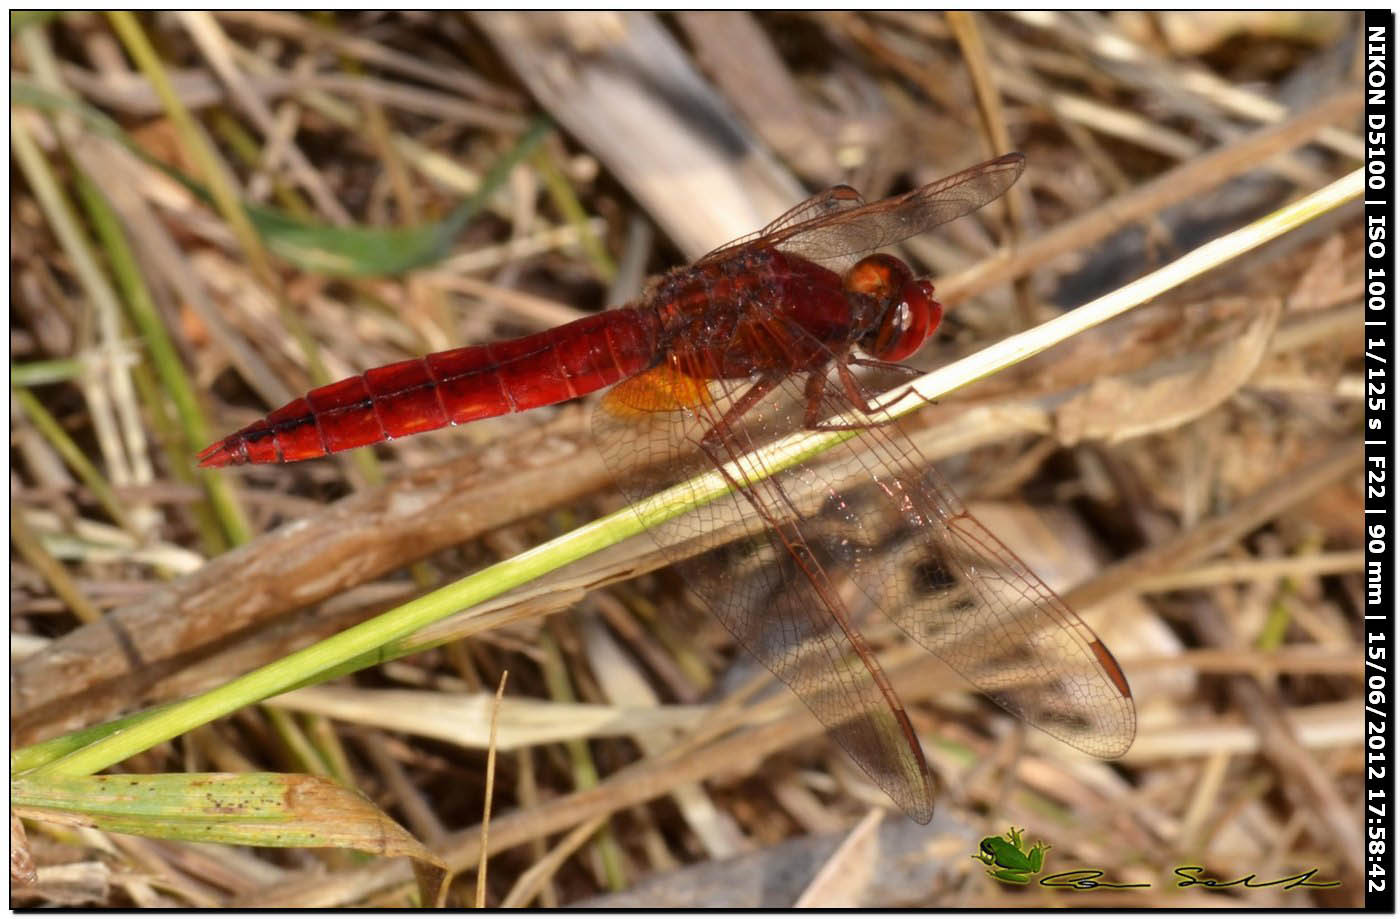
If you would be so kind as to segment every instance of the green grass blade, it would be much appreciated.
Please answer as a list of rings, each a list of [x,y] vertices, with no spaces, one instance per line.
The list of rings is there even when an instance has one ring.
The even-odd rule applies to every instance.
[[[267,847],[346,847],[384,857],[408,856],[416,861],[425,902],[436,902],[447,875],[446,864],[356,790],[316,776],[268,773],[190,773],[186,774],[26,777],[11,780],[10,803],[15,816],[63,825],[94,827],[105,831],[172,840]]]

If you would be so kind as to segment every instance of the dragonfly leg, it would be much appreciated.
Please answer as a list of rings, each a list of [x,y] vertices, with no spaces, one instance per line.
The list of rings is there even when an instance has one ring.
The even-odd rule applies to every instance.
[[[777,377],[763,377],[758,380],[736,401],[726,410],[724,414],[701,439],[700,445],[707,453],[715,446],[722,444],[733,447],[734,424],[747,413],[765,396],[776,388],[781,380]]]
[[[850,385],[854,384],[863,394],[864,390],[849,369],[850,364],[874,368],[886,372],[902,374],[908,379],[919,377],[923,372],[915,368],[902,364],[867,358],[854,358],[845,364],[838,366],[838,372],[849,392]],[[883,403],[870,403],[871,408],[866,411],[879,411],[902,400],[912,394],[929,406],[936,404],[936,400],[925,397],[910,385]]]
[[[736,401],[700,440],[699,447],[726,479],[736,494],[741,494],[752,503],[761,516],[765,513],[763,509],[754,499],[742,482],[737,481],[725,470],[726,463],[735,461],[746,452],[744,443],[736,435],[734,425],[764,397],[775,389],[781,382],[781,377],[763,377],[758,380]],[[782,488],[777,488],[777,495],[793,513],[797,513]]]
[[[920,376],[922,372],[916,368],[900,363],[861,357],[851,357],[847,363],[863,367],[867,367],[895,374],[901,374],[909,378]]]
[[[805,390],[807,403],[804,416],[804,426],[810,430],[830,431],[866,429],[874,425],[891,423],[894,419],[875,419],[865,422],[845,424],[832,423],[823,418],[824,395],[829,382],[825,369],[809,373]],[[852,372],[847,362],[837,360],[835,365],[845,396],[862,414],[873,416],[883,412],[885,408],[898,402],[911,393],[918,394],[911,386],[882,402],[872,400],[866,390]],[[899,364],[858,359],[853,362],[919,375],[918,371]],[[933,400],[923,400],[931,404]]]

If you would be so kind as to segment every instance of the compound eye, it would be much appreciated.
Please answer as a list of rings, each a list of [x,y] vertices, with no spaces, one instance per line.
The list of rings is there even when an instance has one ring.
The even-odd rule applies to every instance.
[[[941,321],[942,307],[934,297],[932,284],[925,280],[917,280],[905,284],[901,293],[887,309],[872,343],[866,350],[878,359],[891,362],[901,362],[916,352],[933,333]]]
[[[847,272],[844,285],[848,291],[872,297],[882,305],[912,280],[912,273],[906,264],[897,258],[884,254],[875,254],[862,259]]]

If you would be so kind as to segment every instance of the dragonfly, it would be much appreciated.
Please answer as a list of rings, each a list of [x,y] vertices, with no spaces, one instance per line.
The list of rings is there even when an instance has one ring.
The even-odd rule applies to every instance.
[[[299,461],[470,421],[563,402],[611,386],[592,415],[595,440],[620,490],[642,514],[658,494],[719,471],[729,492],[649,532],[695,593],[736,639],[796,694],[860,768],[915,821],[930,821],[937,788],[911,720],[866,635],[875,610],[1010,713],[1081,751],[1109,759],[1125,753],[1136,733],[1135,707],[1125,674],[1100,638],[1008,548],[977,521],[871,392],[869,374],[918,375],[904,362],[934,333],[944,313],[931,282],[883,249],[974,211],[1005,193],[1025,169],[1025,157],[1013,152],[894,197],[867,204],[850,186],[836,186],[797,205],[763,228],[651,282],[637,301],[542,332],[386,365],[312,391],[201,451],[201,467]],[[764,449],[795,433],[837,429],[851,435],[824,453],[780,468],[762,459]]]

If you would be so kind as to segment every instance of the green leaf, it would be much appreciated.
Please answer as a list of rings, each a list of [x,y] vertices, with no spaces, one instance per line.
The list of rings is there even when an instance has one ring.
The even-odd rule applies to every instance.
[[[207,773],[195,774],[56,776],[11,780],[11,808],[16,815],[33,820],[162,839],[269,847],[326,847],[349,848],[385,857],[408,856],[416,861],[424,903],[437,903],[445,887],[447,865],[358,792],[321,777],[271,773]]]

